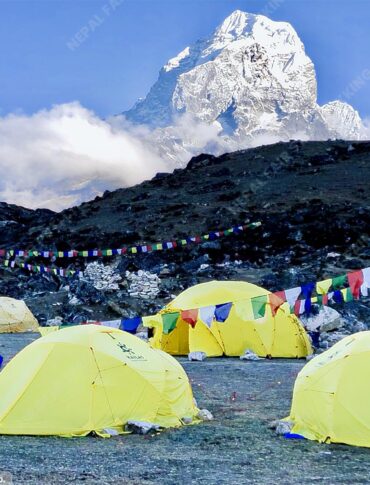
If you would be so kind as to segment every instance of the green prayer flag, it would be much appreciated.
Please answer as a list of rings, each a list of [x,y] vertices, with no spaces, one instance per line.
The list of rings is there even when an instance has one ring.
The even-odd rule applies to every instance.
[[[168,313],[162,314],[163,330],[163,334],[168,334],[173,331],[176,327],[180,314],[179,312],[176,312],[172,313]]]
[[[339,288],[348,284],[347,278],[347,275],[341,275],[343,276],[339,276],[332,279],[332,286],[334,290],[341,289]]]
[[[268,300],[268,296],[267,295],[263,295],[251,299],[254,318],[257,319],[265,316],[266,309],[266,305]]]

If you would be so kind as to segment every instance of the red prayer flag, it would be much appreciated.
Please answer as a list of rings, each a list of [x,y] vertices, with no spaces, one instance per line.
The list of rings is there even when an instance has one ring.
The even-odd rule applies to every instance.
[[[347,274],[348,281],[354,298],[359,300],[360,294],[360,289],[364,281],[362,270],[358,270]]]
[[[194,328],[196,324],[198,317],[198,309],[190,309],[192,310],[187,310],[181,311],[181,319],[186,322],[188,323]]]
[[[300,314],[301,300],[298,299],[295,303],[294,306],[294,314],[297,316],[301,315]]]
[[[271,308],[272,314],[274,317],[276,314],[278,309],[286,300],[285,292],[283,291],[278,291],[280,292],[276,292],[269,295],[269,300]]]

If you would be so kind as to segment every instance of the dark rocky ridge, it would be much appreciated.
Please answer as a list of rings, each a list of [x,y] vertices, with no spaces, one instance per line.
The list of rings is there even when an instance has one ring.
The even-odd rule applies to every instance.
[[[326,221],[330,227],[334,214],[338,228],[334,243],[344,236],[341,230],[341,223],[351,221],[355,225],[368,222],[370,142],[305,142],[292,142],[288,144],[283,143],[227,154],[220,157],[201,155],[192,159],[185,170],[178,169],[172,174],[159,174],[151,180],[130,188],[107,192],[101,197],[57,214],[47,210],[33,211],[1,203],[0,208],[0,221],[8,221],[8,227],[17,223],[19,227],[18,233],[15,229],[13,238],[4,230],[0,232],[0,247],[4,247],[8,241],[14,245],[38,248],[65,249],[71,248],[118,247],[125,244],[149,242],[222,228],[251,219],[262,218],[268,222],[269,218],[277,218],[276,223],[284,213],[285,228],[299,224],[310,225],[310,215],[320,226],[324,215],[328,216]],[[322,235],[329,243],[333,239],[327,228]],[[359,231],[353,226],[353,236]]]
[[[1,272],[0,293],[26,298],[42,320],[58,314],[66,319],[117,318],[117,304],[121,307],[123,316],[154,311],[171,297],[192,284],[214,278],[245,279],[275,290],[369,265],[370,190],[370,142],[329,141],[325,142],[297,142],[283,143],[226,154],[220,157],[201,155],[192,159],[185,170],[177,170],[172,174],[161,174],[136,186],[106,193],[101,197],[57,214],[46,210],[31,211],[2,203],[0,214],[0,247],[14,247],[32,249],[77,249],[112,248],[134,243],[149,243],[212,231],[251,221],[261,220],[262,228],[202,245],[117,259],[118,271],[123,277],[119,291],[106,293],[92,289],[88,284],[72,281],[67,290],[59,291],[67,281],[56,277],[35,275],[31,277],[21,270]],[[126,270],[135,271],[139,269],[147,270],[161,277],[161,291],[157,298],[146,301],[129,297],[124,275]],[[77,296],[81,304],[70,305],[71,296]],[[71,264],[70,260],[58,260],[57,265]],[[74,265],[83,269],[84,260],[79,260]]]

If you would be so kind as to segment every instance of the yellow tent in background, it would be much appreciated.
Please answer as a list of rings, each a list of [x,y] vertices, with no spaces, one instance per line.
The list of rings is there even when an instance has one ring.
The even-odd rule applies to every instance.
[[[365,331],[344,338],[328,350],[308,362],[298,375],[294,387],[292,405],[289,420],[294,423],[292,433],[300,434],[309,439],[325,442],[344,443],[357,446],[370,447],[370,331]]]
[[[188,423],[194,419],[198,411],[194,404],[192,392],[187,376],[178,362],[169,355],[154,349],[138,338],[120,330],[94,325],[68,327],[52,333],[33,342],[16,355],[0,374],[0,434],[84,436],[93,431],[102,436],[124,432],[123,426],[130,420],[149,422],[164,427],[180,426],[184,417]]]
[[[260,356],[301,358],[313,353],[307,334],[295,315],[290,315],[279,309],[274,317],[270,308],[267,304],[265,317],[254,320],[251,298],[270,294],[267,290],[246,282],[238,281],[212,281],[191,287],[183,292],[168,305],[162,313],[167,313],[211,306],[229,302],[233,303],[229,316],[224,323],[213,321],[209,327],[199,318],[194,328],[183,320],[179,320],[175,329],[168,334],[163,333],[162,318],[161,314],[143,319],[145,325],[154,328],[154,336],[151,340],[152,346],[163,350],[174,355],[185,355],[191,352],[201,351],[210,356],[241,356],[248,348]]]
[[[16,333],[29,331],[34,332],[38,331],[38,323],[36,319],[28,308],[24,301],[6,297],[0,297],[0,333]]]

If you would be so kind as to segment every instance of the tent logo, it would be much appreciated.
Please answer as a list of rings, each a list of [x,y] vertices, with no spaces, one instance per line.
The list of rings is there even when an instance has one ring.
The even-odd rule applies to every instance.
[[[125,353],[125,357],[131,360],[139,360],[144,361],[146,360],[143,355],[137,354],[130,348],[125,344],[120,342],[116,345]]]

